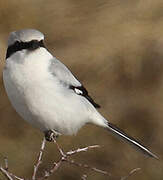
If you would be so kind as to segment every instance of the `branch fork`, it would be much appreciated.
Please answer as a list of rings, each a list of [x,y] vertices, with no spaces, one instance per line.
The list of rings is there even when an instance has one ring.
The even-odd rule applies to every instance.
[[[54,161],[50,169],[43,172],[43,174],[41,177],[37,177],[37,174],[40,166],[43,161],[43,156],[45,148],[46,141],[45,137],[42,142],[40,150],[37,157],[36,162],[34,165],[32,176],[30,180],[43,180],[47,179],[53,174],[62,166],[63,162],[65,162],[71,165],[73,165],[77,167],[81,167],[95,172],[98,173],[111,177],[113,177],[109,172],[99,169],[95,167],[92,167],[86,164],[83,164],[75,161],[70,157],[78,153],[83,152],[88,152],[86,151],[97,148],[101,147],[99,145],[95,145],[89,146],[83,148],[79,148],[75,150],[71,150],[66,152],[64,152],[57,142],[55,138],[53,138],[54,145],[55,143],[60,154],[60,159],[56,162]],[[20,177],[17,176],[10,172],[9,173],[8,159],[6,158],[4,158],[4,167],[0,165],[0,172],[4,175],[7,180],[27,180],[27,179]],[[135,173],[140,170],[140,168],[136,168],[131,171],[130,171],[128,175],[123,177],[117,179],[124,180],[125,180]],[[81,178],[81,179],[86,180],[88,176],[89,175],[84,174]]]

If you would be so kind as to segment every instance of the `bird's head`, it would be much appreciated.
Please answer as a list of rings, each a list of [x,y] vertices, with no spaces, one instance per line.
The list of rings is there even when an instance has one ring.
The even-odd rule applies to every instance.
[[[8,41],[8,47],[7,51],[6,58],[10,57],[12,54],[18,51],[25,50],[23,49],[30,50],[34,50],[40,47],[45,47],[44,44],[44,36],[40,31],[33,29],[22,29],[24,30],[15,31],[10,33]]]

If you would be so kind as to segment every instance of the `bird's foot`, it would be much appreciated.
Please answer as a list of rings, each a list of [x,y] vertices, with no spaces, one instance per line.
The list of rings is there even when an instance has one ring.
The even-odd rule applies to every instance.
[[[51,142],[55,139],[60,135],[61,135],[61,134],[54,130],[49,130],[44,132],[45,136],[45,139],[50,142]]]

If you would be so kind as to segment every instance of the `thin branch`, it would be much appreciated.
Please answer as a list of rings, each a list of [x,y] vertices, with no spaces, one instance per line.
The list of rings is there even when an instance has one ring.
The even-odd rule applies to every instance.
[[[69,160],[69,156],[70,157],[75,154],[82,152],[85,152],[91,149],[101,147],[98,145],[94,145],[82,148],[77,148],[79,149],[69,151],[64,153],[64,152],[59,145],[56,140],[57,139],[53,139],[53,141],[56,145],[59,152],[61,156],[60,160],[58,162],[54,162],[52,166],[49,171],[45,171],[44,176],[39,178],[39,180],[42,180],[47,178],[53,174],[53,173],[57,171],[60,166],[61,166],[63,162],[67,162],[67,163],[75,165],[79,167],[83,167],[99,173],[101,173],[105,175],[109,175],[110,177],[110,173],[109,173],[106,171],[101,170],[94,167],[88,166],[90,165],[78,163],[73,160]]]
[[[100,173],[111,176],[111,174],[109,172],[98,169],[94,167],[88,166],[90,165],[78,163],[73,160],[69,160],[68,157],[77,153],[89,151],[88,150],[95,148],[99,148],[100,147],[99,145],[95,145],[89,146],[82,148],[77,148],[79,149],[69,151],[64,154],[63,151],[58,144],[56,140],[55,139],[55,144],[56,144],[59,151],[62,156],[62,161],[65,161],[71,164],[75,165],[79,167],[83,167],[99,173]]]
[[[58,169],[61,165],[63,161],[62,157],[57,163],[55,161],[53,164],[50,170],[49,171],[45,171],[44,176],[40,178],[39,179],[39,180],[43,180],[48,178],[50,176],[56,171],[58,170]]]
[[[54,162],[52,167],[50,171],[50,174],[54,173],[61,165],[61,164],[64,160],[64,157],[63,157],[57,162],[58,163]]]
[[[9,171],[10,176],[11,176],[17,180],[26,180],[23,178],[19,177],[15,175],[10,172]]]
[[[0,171],[5,175],[7,179],[11,179],[22,180],[26,180],[23,178],[21,178],[15,175],[8,171],[9,167],[8,164],[8,160],[6,156],[4,159],[5,167],[6,168],[0,167]]]
[[[53,138],[53,142],[56,144],[57,148],[59,151],[61,155],[61,156],[65,157],[66,155],[60,147],[55,138]]]
[[[73,165],[80,167],[86,168],[91,170],[92,171],[96,171],[94,172],[100,173],[104,175],[110,176],[112,175],[108,172],[103,170],[97,169],[99,168],[89,166],[89,165],[76,162],[74,160],[70,160],[66,159],[65,161]]]
[[[0,170],[5,177],[9,180],[14,180],[9,173],[9,172],[2,167],[0,167]]]
[[[132,170],[131,170],[127,176],[121,177],[121,179],[119,180],[125,180],[138,171],[142,170],[140,169],[142,168],[136,168]]]
[[[36,163],[34,166],[33,175],[32,176],[32,180],[36,180],[36,175],[39,167],[42,162],[42,158],[44,149],[45,149],[46,140],[44,137],[41,145],[41,149],[40,149]]]
[[[45,137],[42,142],[40,150],[35,164],[34,167],[32,178],[31,180],[44,180],[46,179],[56,172],[61,165],[65,162],[75,166],[85,168],[98,173],[111,177],[111,176],[113,177],[109,172],[99,169],[95,167],[92,167],[86,164],[84,164],[77,162],[72,159],[70,159],[71,157],[72,156],[76,154],[81,152],[85,152],[91,149],[97,148],[101,147],[99,145],[95,145],[89,146],[83,148],[79,148],[75,150],[71,150],[67,152],[64,152],[57,142],[56,139],[53,139],[54,144],[55,143],[60,154],[60,160],[59,158],[58,162],[53,162],[52,166],[51,166],[50,170],[46,171],[44,171],[44,175],[42,177],[36,178],[40,164],[42,163],[44,150],[46,142]],[[15,175],[8,171],[9,167],[7,158],[4,159],[5,163],[5,167],[0,166],[0,170],[7,180],[25,180],[25,178],[22,178]],[[128,179],[131,175],[140,170],[140,168],[136,168],[131,171],[130,171],[128,175],[120,178],[120,180],[124,180]],[[87,175],[84,174],[81,178],[81,179],[85,180],[87,179]]]
[[[86,180],[88,176],[85,174],[83,174],[81,178],[82,180]]]
[[[77,153],[81,152],[85,152],[91,149],[95,148],[99,148],[101,146],[97,145],[93,145],[91,146],[86,147],[82,148],[79,148],[75,150],[68,151],[66,154],[68,156],[70,156]]]
[[[7,157],[4,158],[5,166],[5,170],[8,171],[8,161]]]
[[[78,163],[71,159],[70,161],[68,158],[69,157],[71,157],[73,155],[81,152],[85,152],[89,150],[94,148],[98,148],[100,147],[99,145],[95,145],[89,146],[82,148],[77,148],[79,149],[69,151],[65,153],[63,151],[55,139],[52,141],[56,144],[58,151],[59,151],[61,156],[60,160],[56,163],[57,162],[54,162],[52,168],[48,171],[46,171],[44,177],[42,178],[43,180],[46,176],[46,178],[48,177],[56,171],[62,164],[62,162],[66,162],[70,164],[72,164],[79,167],[83,167],[99,173],[106,175],[111,176],[111,174],[109,172],[101,170],[97,168],[89,166],[90,165]]]

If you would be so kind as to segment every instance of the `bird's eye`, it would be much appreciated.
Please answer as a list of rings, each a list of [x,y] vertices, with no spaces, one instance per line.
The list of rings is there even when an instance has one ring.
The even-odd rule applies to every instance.
[[[13,44],[17,46],[22,42],[17,41]]]

